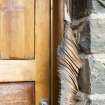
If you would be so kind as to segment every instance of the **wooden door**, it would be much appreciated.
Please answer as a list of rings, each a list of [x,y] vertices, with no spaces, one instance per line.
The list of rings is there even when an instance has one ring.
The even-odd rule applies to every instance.
[[[40,101],[43,99],[45,99],[49,101],[49,64],[50,36],[50,6],[50,0],[0,0],[0,105],[39,105]]]

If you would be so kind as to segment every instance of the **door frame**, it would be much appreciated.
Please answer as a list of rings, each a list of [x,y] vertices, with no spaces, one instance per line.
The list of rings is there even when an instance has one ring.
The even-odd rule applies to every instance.
[[[51,0],[51,96],[50,94],[51,98],[51,105],[58,105],[59,90],[60,84],[58,76],[57,65],[57,48],[63,36],[64,28],[64,0]]]

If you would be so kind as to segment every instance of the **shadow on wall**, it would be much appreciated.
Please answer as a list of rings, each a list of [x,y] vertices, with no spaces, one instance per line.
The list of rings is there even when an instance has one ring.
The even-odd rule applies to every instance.
[[[81,70],[80,71],[79,77],[78,79],[80,91],[81,91],[88,94],[90,93],[90,72],[89,63],[87,57],[88,54],[91,53],[90,49],[91,45],[91,41],[90,28],[90,24],[88,20],[88,16],[90,15],[92,8],[92,0],[72,0],[72,14],[71,12],[72,20],[72,30],[73,28],[75,35],[76,33],[76,38],[79,46],[79,50],[80,52],[81,58],[83,61],[83,66]]]

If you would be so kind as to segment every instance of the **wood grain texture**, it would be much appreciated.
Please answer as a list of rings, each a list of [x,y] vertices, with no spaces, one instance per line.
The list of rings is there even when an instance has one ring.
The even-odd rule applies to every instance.
[[[36,105],[39,105],[39,101],[44,98],[48,100],[49,102],[49,90],[50,92],[49,88],[51,87],[49,87],[50,71],[50,43],[51,43],[50,40],[50,0],[36,0],[36,19],[35,30],[36,34],[35,39],[35,53],[36,67],[36,71],[35,75],[36,79],[36,101],[37,99]]]
[[[0,59],[27,59],[34,58],[34,20],[35,16],[34,10],[35,4],[34,0],[4,0],[0,0]]]
[[[36,64],[34,60],[0,60],[0,82],[4,82],[19,81],[25,81],[36,80],[36,76],[35,78],[36,73],[37,73],[35,68],[36,66]]]
[[[35,101],[35,105],[39,105],[40,100],[44,98],[49,100],[49,78],[50,66],[49,68],[50,60],[50,55],[49,57],[50,49],[50,0],[36,0],[35,3],[34,9],[35,11],[35,37],[33,38],[33,33],[32,35],[32,37],[30,35],[30,31],[27,31],[33,28],[29,26],[31,26],[31,19],[33,16],[33,12],[31,11],[32,12],[32,15],[29,15],[28,12],[26,16],[25,14],[25,20],[26,18],[30,21],[25,22],[25,29],[27,25],[27,30],[25,30],[25,33],[27,33],[25,40],[25,42],[29,41],[30,43],[29,45],[28,43],[22,44],[27,46],[25,50],[24,51],[27,56],[30,55],[31,50],[35,49],[34,56],[35,54],[35,59],[31,60],[0,60],[0,82],[4,82],[27,81],[35,81],[35,93],[36,97],[34,97]],[[33,0],[13,0],[18,2],[20,1],[20,3],[23,2],[29,6],[26,7],[30,7],[32,11],[31,6],[34,4],[30,5],[29,1],[30,2]],[[9,59],[7,55],[6,55],[5,50],[7,50],[8,52],[6,45],[4,44],[2,45],[5,45],[3,49],[4,49],[2,54],[4,54],[4,52],[6,56],[5,59]],[[35,40],[35,45],[33,49],[33,40],[31,41],[32,38]],[[0,0],[0,4],[1,3],[4,1],[10,1],[8,0]],[[6,39],[5,43],[9,42]],[[15,55],[14,51],[13,53],[12,51],[11,54],[14,53],[13,55]],[[5,41],[0,41],[1,44],[1,42],[3,43]],[[31,32],[32,34],[33,32],[33,29]],[[21,38],[21,33],[19,34]],[[21,29],[22,33],[24,32]],[[6,32],[7,31],[2,31],[2,32]],[[26,11],[30,11],[29,9]],[[20,41],[22,40],[20,37]],[[2,21],[0,21],[0,22],[4,22]],[[0,27],[1,28],[3,28],[4,27]],[[18,47],[17,45],[16,49]],[[4,56],[5,55],[1,56],[4,57]],[[23,27],[22,25],[21,27]],[[1,33],[0,35],[1,37]],[[15,44],[14,46],[16,46]],[[1,52],[1,48],[0,50]],[[16,51],[17,53],[17,50]],[[1,29],[0,30],[1,31]]]
[[[19,83],[1,83],[0,86],[0,105],[34,105],[35,103],[34,96],[35,98],[34,89],[34,82],[23,82]]]
[[[64,0],[52,0],[53,2],[53,8],[52,13],[53,11],[52,15],[53,13],[52,18],[53,18],[52,21],[52,34],[51,32],[52,36],[52,50],[51,48],[52,52],[51,50],[52,55],[52,59],[50,60],[52,60],[51,65],[52,65],[51,69],[51,73],[52,79],[51,78],[52,82],[52,92],[51,92],[53,96],[52,97],[52,104],[50,105],[59,105],[58,103],[59,87],[60,87],[58,75],[58,69],[57,65],[58,67],[57,60],[57,51],[58,45],[62,39],[63,38],[64,28]]]

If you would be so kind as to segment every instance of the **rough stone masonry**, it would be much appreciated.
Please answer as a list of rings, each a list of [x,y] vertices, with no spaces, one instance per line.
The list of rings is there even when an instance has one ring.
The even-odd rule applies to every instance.
[[[87,6],[86,9],[83,14],[86,16],[86,12],[89,12],[88,20],[87,18],[84,22],[85,24],[81,32],[77,33],[77,39],[80,47],[81,57],[83,60],[84,61],[82,70],[81,71],[79,81],[81,91],[85,93],[89,94],[90,102],[91,100],[90,105],[105,105],[105,0],[89,0],[84,2],[87,2]],[[73,0],[75,1],[77,0]],[[83,1],[85,0],[81,0]]]

